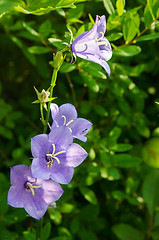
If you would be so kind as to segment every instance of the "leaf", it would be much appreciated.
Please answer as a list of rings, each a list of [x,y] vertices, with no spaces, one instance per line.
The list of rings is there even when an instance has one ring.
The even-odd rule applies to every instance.
[[[112,161],[115,166],[123,168],[128,168],[135,167],[139,165],[141,161],[141,159],[130,155],[128,154],[114,154],[116,155],[112,155]]]
[[[14,1],[6,0],[2,1],[2,0],[0,2],[0,18],[6,13],[10,11],[13,7],[17,7],[20,3],[23,7],[25,5],[23,0],[14,0],[16,1],[12,0]]]
[[[152,24],[153,20],[152,16],[150,12],[150,10],[148,6],[148,4],[147,4],[144,10],[144,18],[145,26],[148,27]]]
[[[137,42],[144,41],[153,40],[159,38],[159,32],[155,33],[149,34],[139,37],[137,40]]]
[[[43,226],[41,233],[41,239],[43,240],[47,240],[49,238],[51,231],[51,224],[52,223],[48,222],[44,225],[46,226]]]
[[[111,41],[115,41],[122,37],[123,35],[123,33],[119,32],[117,33],[112,33],[111,35],[107,36],[107,38],[111,43]]]
[[[115,52],[114,50],[114,54],[118,56],[129,57],[134,56],[140,53],[141,52],[141,48],[139,46],[135,45],[128,45],[126,46],[121,47],[123,48],[118,48]]]
[[[133,13],[132,12],[128,12],[126,15],[125,19],[124,20],[123,30],[124,38],[126,42],[127,43],[128,43],[133,40],[133,39],[138,32],[139,32],[140,18],[137,12]]]
[[[116,3],[117,12],[120,17],[123,13],[124,9],[124,4],[123,0],[117,0]]]
[[[143,232],[142,234],[139,230],[138,230],[131,226],[130,225],[121,223],[122,224],[119,224],[115,226],[112,227],[113,231],[117,237],[121,240],[143,240],[144,238]]]
[[[95,205],[99,202],[98,201],[96,197],[94,192],[90,189],[86,187],[80,187],[80,191],[86,200]]]
[[[71,64],[66,62],[64,62],[60,68],[60,72],[64,73],[68,72],[67,73],[72,71],[76,69],[76,65],[75,64]]]
[[[157,169],[152,169],[150,173],[145,177],[142,188],[143,197],[147,205],[148,210],[150,214],[151,216],[155,210],[156,206],[158,206],[159,202],[159,191],[157,191],[159,184],[159,173]]]
[[[113,5],[111,1],[109,0],[103,0],[104,6],[108,13],[111,15],[115,13],[115,10]]]
[[[113,150],[115,152],[124,152],[132,149],[133,146],[129,144],[118,144],[111,148],[111,150]]]
[[[33,47],[29,47],[28,50],[30,53],[35,54],[44,54],[50,52],[50,49],[47,48],[42,46],[31,46]]]

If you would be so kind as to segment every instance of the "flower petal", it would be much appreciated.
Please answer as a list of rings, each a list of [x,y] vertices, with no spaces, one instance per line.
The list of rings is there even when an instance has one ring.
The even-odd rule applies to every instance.
[[[43,190],[43,198],[47,204],[50,204],[56,201],[62,196],[63,192],[64,192],[59,183],[56,182],[52,180],[41,180],[36,182],[38,183],[36,184],[41,185],[41,186]]]
[[[24,208],[28,214],[34,218],[39,219],[44,215],[47,210],[48,206],[48,205],[41,197],[41,195],[37,196],[39,195],[37,194],[34,196],[30,193],[28,197],[28,201],[25,205]]]
[[[92,123],[91,123],[87,120],[83,118],[77,118],[75,121],[70,124],[70,128],[72,129],[72,134],[74,138],[77,138],[81,140],[82,141],[86,142],[87,138],[85,137],[84,137],[89,131],[92,125]]]
[[[57,114],[58,116],[59,110],[59,108],[57,104],[51,103],[50,106],[51,113],[53,121],[55,118]]]
[[[54,172],[51,176],[51,179],[55,181],[56,182],[60,183],[61,184],[69,184],[69,183],[71,180],[73,176],[74,170],[74,168],[72,167],[65,167],[67,166],[63,167],[63,168],[61,167],[58,172]]]
[[[8,192],[8,204],[13,207],[19,208],[23,208],[24,206],[24,202],[23,202],[25,191],[23,187],[21,186],[19,187],[15,186],[11,186]]]
[[[47,147],[48,139],[48,135],[46,134],[40,134],[36,136],[31,139],[31,150],[33,157],[37,158],[37,157],[41,156],[42,153],[45,153],[46,155]],[[41,151],[42,150],[44,151]]]
[[[103,33],[104,34],[106,30],[106,19],[104,15],[102,15],[98,21],[97,26],[97,31],[99,35],[98,38],[102,35],[99,33]]]
[[[61,126],[61,127],[56,128],[51,131],[49,135],[49,142],[51,142],[56,145],[61,147],[61,148],[65,149],[73,142],[73,138],[71,133],[69,129],[65,126]]]
[[[75,143],[71,144],[67,151],[66,156],[66,165],[72,167],[76,167],[81,164],[88,155],[88,153],[79,145]]]
[[[31,165],[32,176],[36,178],[40,178],[45,180],[49,179],[51,175],[50,168],[48,168],[46,167],[44,162],[43,159],[35,158],[34,158]]]
[[[24,177],[27,181],[27,177],[24,176],[28,175],[28,170],[29,172],[28,166],[24,165],[17,165],[13,167],[11,167],[10,172],[11,170],[10,177],[11,185],[19,185],[19,182],[25,182]]]

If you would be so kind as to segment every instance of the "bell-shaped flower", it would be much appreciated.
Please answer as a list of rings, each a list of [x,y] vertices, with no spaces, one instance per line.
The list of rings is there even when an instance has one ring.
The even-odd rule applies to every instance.
[[[71,45],[71,49],[73,53],[79,57],[96,63],[100,65],[105,69],[108,74],[109,76],[110,74],[110,70],[109,66],[106,61],[108,61],[112,56],[112,49],[110,44],[108,40],[104,36],[106,29],[106,19],[104,15],[100,17],[97,14],[95,23],[93,27],[90,31],[85,32],[81,34],[75,39]]]
[[[71,133],[69,129],[65,126],[61,126],[56,128],[48,134],[40,134],[36,136],[31,139],[31,151],[34,158],[32,162],[31,168],[33,177],[45,179],[51,179],[59,183],[64,184],[68,184],[71,180],[73,176],[74,171],[74,167],[75,167],[82,163],[87,156],[87,152],[79,145],[73,142],[73,138]]]
[[[75,138],[76,138],[84,142],[86,142],[87,138],[84,136],[87,134],[91,127],[92,123],[91,123],[87,120],[83,118],[77,118],[77,112],[75,108],[72,104],[67,103],[60,106],[59,108],[57,104],[55,104],[51,103],[50,107],[51,111],[51,114],[53,119],[52,130],[56,128],[57,127],[65,125],[70,131],[74,139]]]
[[[50,203],[51,204],[56,201],[60,198],[63,193],[63,191],[60,185],[52,180],[44,180],[32,177],[31,168],[25,165],[17,165],[11,168],[11,177],[10,175],[11,182],[11,186],[8,193],[8,204],[12,206],[13,207],[20,208],[24,208],[28,214],[34,218],[39,219],[44,215],[48,208]]]

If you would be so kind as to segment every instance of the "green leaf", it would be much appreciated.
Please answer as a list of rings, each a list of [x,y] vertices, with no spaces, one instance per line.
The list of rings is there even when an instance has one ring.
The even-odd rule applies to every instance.
[[[46,226],[43,226],[41,233],[41,240],[47,240],[49,238],[51,231],[51,224],[52,223],[48,222],[44,225]]]
[[[67,73],[72,71],[76,69],[77,66],[74,64],[69,64],[71,63],[64,62],[60,68],[60,72],[64,73],[68,72]]]
[[[147,205],[148,210],[150,214],[151,215],[152,215],[156,207],[159,203],[159,191],[157,191],[159,184],[159,171],[156,169],[152,169],[150,173],[145,177],[144,182],[142,188],[143,197]]]
[[[117,12],[120,17],[123,13],[124,9],[124,4],[123,0],[117,0],[116,3]]]
[[[148,7],[153,20],[154,22],[155,19],[154,12],[153,9],[154,11],[153,6],[153,2],[155,1],[151,0],[147,0],[147,5]]]
[[[20,3],[23,7],[25,4],[23,0],[1,0],[0,3],[0,18],[6,13],[10,11],[12,9],[14,8],[12,7],[17,7]]]
[[[155,33],[149,34],[139,37],[137,40],[137,42],[144,41],[153,40],[159,38],[159,32]]]
[[[95,205],[99,202],[98,201],[96,197],[94,192],[90,189],[86,187],[80,187],[80,191],[86,200]]]
[[[144,18],[145,26],[148,27],[152,24],[153,20],[152,16],[150,12],[150,10],[148,4],[147,4],[144,10]]]
[[[133,146],[129,144],[118,144],[113,147],[111,147],[111,151],[112,150],[115,152],[124,152],[132,149]]]
[[[115,13],[115,10],[113,5],[111,1],[109,0],[103,0],[104,6],[108,13],[111,14],[111,15]]]
[[[126,42],[127,43],[131,42],[137,33],[139,32],[140,18],[137,12],[133,13],[132,12],[128,12],[126,15],[125,19],[124,20],[123,30],[124,38]]]
[[[119,224],[115,226],[112,227],[113,231],[117,237],[121,240],[143,240],[144,238],[143,232],[142,234],[139,230],[138,230],[131,226],[130,225],[121,223],[122,224]]]
[[[146,163],[147,165],[155,168],[159,168],[159,137],[155,137],[150,139],[149,139],[144,146],[142,150],[142,155],[143,159]]]
[[[125,168],[129,168],[138,166],[140,164],[141,160],[140,158],[134,157],[128,154],[114,154],[116,155],[112,155],[112,160],[114,165],[118,167]]]
[[[50,49],[47,48],[42,46],[31,46],[33,47],[29,47],[28,50],[30,53],[35,54],[44,54],[50,52]]]
[[[123,36],[123,33],[119,32],[117,33],[113,33],[107,36],[107,38],[111,43],[111,41],[115,41],[119,39]]]
[[[125,46],[121,48],[118,48],[115,52],[114,50],[114,54],[118,56],[129,57],[134,56],[140,53],[141,52],[141,48],[139,46],[133,45],[128,45],[126,46]]]

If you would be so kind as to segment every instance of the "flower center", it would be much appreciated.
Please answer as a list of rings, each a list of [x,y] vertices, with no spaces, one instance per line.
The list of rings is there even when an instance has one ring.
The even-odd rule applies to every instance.
[[[104,33],[102,32],[99,33],[102,35],[99,39],[98,37],[97,41],[98,45],[103,45],[107,46],[107,43],[103,41],[100,42],[100,39],[101,41],[104,36]]]
[[[60,161],[58,157],[56,156],[63,153],[65,153],[65,151],[62,151],[55,153],[55,146],[56,145],[52,144],[53,148],[53,152],[50,154],[51,153],[46,154],[46,162],[47,160],[46,166],[48,167],[52,167],[52,165],[54,161],[55,159],[59,165],[60,163]]]
[[[68,125],[74,121],[75,120],[70,120],[67,124],[66,122],[66,118],[63,114],[62,117],[63,119],[64,117],[64,121],[63,125],[67,126],[68,128],[70,131],[72,134],[72,129],[69,127],[68,126]]]
[[[42,185],[36,186],[32,185],[35,184],[28,181],[27,182],[26,181],[24,185],[25,189],[26,192],[31,192],[33,196],[35,195],[34,190],[36,188],[40,188],[41,186]]]

